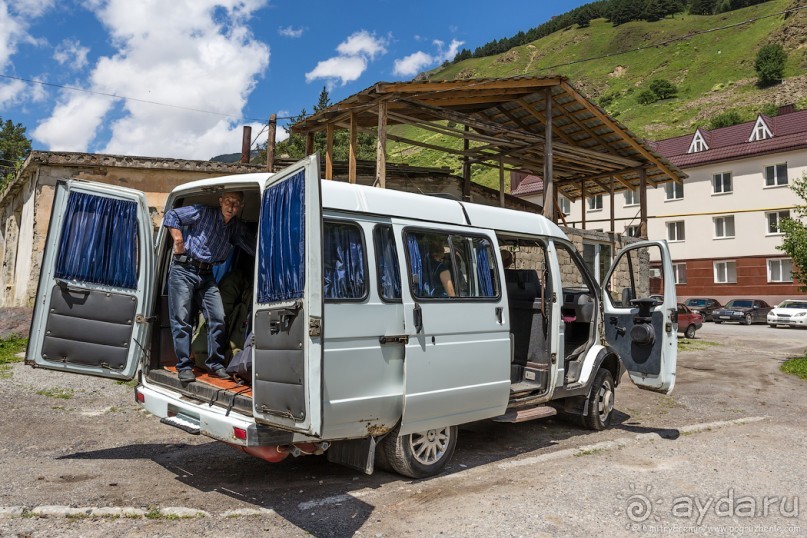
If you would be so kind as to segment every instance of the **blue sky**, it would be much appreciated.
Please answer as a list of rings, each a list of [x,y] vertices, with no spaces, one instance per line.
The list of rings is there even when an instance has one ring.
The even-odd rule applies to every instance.
[[[379,81],[411,80],[418,72],[437,66],[463,47],[471,50],[494,39],[509,37],[587,2],[580,0],[548,2],[536,0],[467,1],[411,1],[171,0],[0,0],[0,117],[25,124],[35,149],[206,159],[218,154],[240,152],[241,126],[251,124],[256,135],[272,112],[283,118],[312,108],[325,85],[334,103]],[[19,79],[42,81],[50,85],[31,83]],[[279,121],[281,139],[286,122]],[[107,95],[131,97],[118,100]]]

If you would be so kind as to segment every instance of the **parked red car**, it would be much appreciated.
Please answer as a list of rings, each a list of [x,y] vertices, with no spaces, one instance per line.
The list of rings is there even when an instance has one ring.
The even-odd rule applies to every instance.
[[[695,337],[696,330],[699,330],[702,326],[704,319],[703,315],[692,310],[683,303],[678,303],[678,332],[684,333],[685,337],[691,339]]]

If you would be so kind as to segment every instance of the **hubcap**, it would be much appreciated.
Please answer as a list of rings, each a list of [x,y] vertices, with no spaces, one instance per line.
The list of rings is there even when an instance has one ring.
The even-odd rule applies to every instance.
[[[448,428],[430,430],[426,432],[416,433],[410,435],[410,446],[414,459],[424,465],[431,465],[439,461],[445,454],[450,441],[450,429]]]
[[[603,384],[600,388],[598,395],[598,408],[600,420],[605,421],[613,409],[613,392],[608,384]]]

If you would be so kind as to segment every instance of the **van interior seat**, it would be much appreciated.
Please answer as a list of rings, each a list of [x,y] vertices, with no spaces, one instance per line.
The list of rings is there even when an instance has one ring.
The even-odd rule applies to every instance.
[[[545,345],[544,322],[541,310],[541,284],[537,271],[532,269],[505,269],[505,281],[509,306],[510,321],[514,344],[513,363],[525,366],[527,362],[544,363]]]

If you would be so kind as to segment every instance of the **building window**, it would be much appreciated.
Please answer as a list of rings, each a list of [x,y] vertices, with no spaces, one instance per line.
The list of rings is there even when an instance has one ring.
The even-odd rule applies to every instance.
[[[767,230],[767,234],[771,235],[774,234],[781,234],[782,232],[780,228],[782,219],[790,218],[790,210],[784,210],[780,211],[766,213],[768,227]]]
[[[679,183],[674,181],[671,181],[665,184],[666,200],[678,200],[683,199],[684,195],[684,188],[683,183]]]
[[[604,278],[610,268],[612,259],[612,252],[610,244],[600,243],[591,243],[583,242],[583,256],[584,262],[595,279],[599,282]]]
[[[640,194],[638,189],[631,190],[627,190],[624,192],[625,202],[625,206],[629,206],[638,205],[640,202]]]
[[[684,225],[684,221],[677,221],[675,222],[667,222],[667,235],[668,241],[685,241]]]
[[[767,260],[768,276],[768,282],[793,282],[792,273],[792,260],[788,258],[784,258],[782,259],[771,259]]]
[[[640,226],[638,225],[631,225],[626,227],[625,231],[625,235],[629,236],[630,237],[636,237],[636,238],[640,237]]]
[[[714,223],[714,238],[732,238],[735,236],[734,217],[735,216],[716,217],[713,219]]]
[[[592,196],[588,198],[588,211],[602,210],[603,206],[603,199],[602,194],[597,194],[599,195]]]
[[[686,263],[673,263],[673,273],[675,281],[675,284],[686,284],[687,280],[686,279]]]
[[[788,184],[787,163],[779,164],[764,167],[765,186],[775,186],[786,185]]]
[[[737,283],[736,274],[736,261],[725,261],[723,262],[714,262],[714,283]]]
[[[704,151],[710,149],[706,143],[702,133],[698,129],[693,138],[689,148],[688,153],[692,153]]]
[[[558,197],[559,206],[562,213],[567,216],[571,214],[571,203],[569,199],[562,195]]]
[[[757,120],[751,135],[749,139],[749,142],[764,140],[772,137],[773,135],[765,122],[760,115]]]
[[[712,182],[713,190],[713,194],[721,194],[730,193],[733,191],[732,180],[732,176],[731,172],[725,172],[723,173],[714,174]]]

